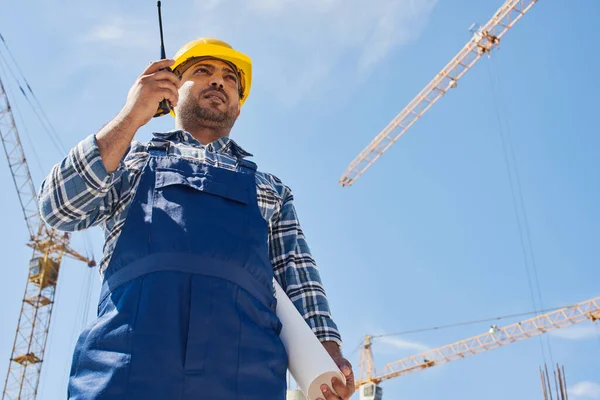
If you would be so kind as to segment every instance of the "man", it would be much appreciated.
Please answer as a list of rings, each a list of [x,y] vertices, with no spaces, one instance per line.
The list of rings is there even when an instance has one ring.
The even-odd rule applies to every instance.
[[[95,134],[80,142],[44,181],[40,193],[40,210],[46,222],[57,229],[75,232],[99,224],[104,230],[106,242],[100,268],[102,283],[97,320],[81,334],[74,351],[69,387],[70,400],[142,399],[284,399],[286,388],[287,357],[279,335],[282,326],[276,315],[272,278],[276,278],[346,377],[346,385],[336,380],[323,390],[323,399],[348,399],[355,389],[351,365],[340,353],[341,338],[330,314],[327,299],[317,270],[298,223],[290,189],[273,175],[257,171],[247,152],[228,137],[251,88],[252,66],[250,58],[217,39],[199,39],[185,45],[172,60],[152,62],[129,90],[126,103],[116,117]],[[177,130],[155,134],[149,144],[132,140],[137,131],[153,118],[162,100],[170,102]]]

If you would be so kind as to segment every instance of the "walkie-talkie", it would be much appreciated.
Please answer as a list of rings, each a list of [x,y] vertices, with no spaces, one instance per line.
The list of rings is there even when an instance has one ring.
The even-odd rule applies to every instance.
[[[159,0],[157,2],[159,24],[160,36],[160,43],[161,59],[166,59],[166,55],[164,43],[162,23],[161,10],[161,1]],[[170,103],[164,98],[160,103],[157,111],[154,117],[156,117],[168,114],[172,108]],[[170,70],[170,68],[166,68],[162,70]]]

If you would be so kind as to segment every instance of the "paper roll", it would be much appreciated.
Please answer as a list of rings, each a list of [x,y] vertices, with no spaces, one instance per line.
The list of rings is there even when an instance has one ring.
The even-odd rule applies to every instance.
[[[286,394],[286,400],[306,400],[306,397],[302,391],[297,389],[295,390],[288,390]]]
[[[316,336],[278,283],[274,280],[277,303],[276,313],[282,324],[280,336],[288,355],[288,368],[294,379],[307,398],[313,400],[324,397],[320,389],[321,384],[325,384],[333,390],[331,383],[331,378],[336,377],[345,384],[346,379]]]

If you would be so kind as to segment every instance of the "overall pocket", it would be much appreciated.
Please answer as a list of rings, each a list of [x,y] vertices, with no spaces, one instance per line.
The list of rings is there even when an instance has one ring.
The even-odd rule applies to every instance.
[[[240,251],[244,240],[248,236],[250,208],[247,182],[242,181],[248,176],[240,176],[236,172],[214,167],[209,170],[197,165],[193,170],[170,168],[157,168],[152,213],[151,241],[150,245],[153,252],[200,252],[209,251],[213,248],[221,248],[224,254]]]

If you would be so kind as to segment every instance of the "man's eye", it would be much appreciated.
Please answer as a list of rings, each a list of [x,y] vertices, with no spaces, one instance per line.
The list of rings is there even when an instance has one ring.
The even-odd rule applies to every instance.
[[[237,78],[233,75],[227,75],[227,77],[226,75],[227,79],[231,80],[235,82],[237,81]]]
[[[196,71],[196,72],[207,73],[209,72],[208,69],[207,69],[203,67],[199,68]]]

